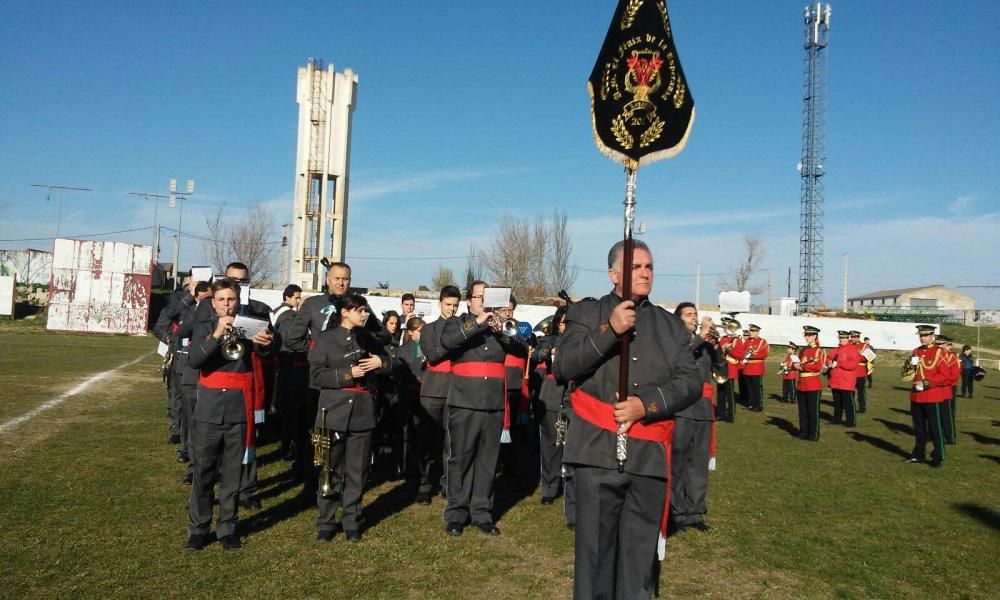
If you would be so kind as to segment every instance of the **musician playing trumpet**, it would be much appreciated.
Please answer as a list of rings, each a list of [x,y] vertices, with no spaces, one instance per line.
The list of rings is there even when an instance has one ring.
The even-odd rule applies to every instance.
[[[184,550],[197,552],[207,545],[212,516],[213,492],[218,472],[220,485],[219,510],[216,533],[226,551],[239,549],[241,545],[236,529],[238,517],[238,497],[242,467],[255,461],[255,423],[263,422],[265,396],[260,356],[269,354],[273,338],[270,331],[261,329],[248,343],[244,341],[244,352],[231,361],[223,355],[222,346],[226,337],[232,335],[233,324],[240,301],[240,285],[234,280],[222,277],[211,285],[211,305],[214,312],[209,319],[195,322],[188,365],[200,370],[197,395],[198,400],[193,415],[191,438],[192,456],[194,463],[192,487],[188,510],[189,522],[189,538]]]
[[[782,378],[782,403],[796,403],[796,386],[799,371],[795,368],[795,364],[800,360],[797,354],[798,350],[798,346],[793,342],[789,342],[786,351],[786,355],[783,359],[778,373]]]
[[[329,543],[342,526],[336,522],[336,509],[343,504],[342,527],[349,542],[360,542],[363,523],[362,512],[362,495],[369,471],[372,434],[376,424],[376,408],[373,396],[375,375],[388,374],[391,368],[390,360],[383,346],[364,327],[369,315],[367,302],[362,296],[349,294],[336,299],[327,329],[316,336],[314,346],[309,352],[311,386],[320,391],[316,427],[331,432],[330,458],[327,462],[331,467],[334,491],[332,495],[324,495],[324,490],[318,489],[317,543]]]

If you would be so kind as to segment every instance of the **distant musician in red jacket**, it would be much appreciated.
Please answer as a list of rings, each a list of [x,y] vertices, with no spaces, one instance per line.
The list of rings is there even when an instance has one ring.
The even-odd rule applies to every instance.
[[[934,468],[941,467],[944,459],[944,448],[941,419],[941,404],[944,398],[944,389],[950,386],[950,370],[946,365],[944,358],[944,350],[934,345],[935,327],[931,325],[921,325],[917,327],[921,345],[912,352],[911,364],[915,369],[910,397],[910,407],[915,435],[915,445],[911,456],[906,462],[913,463],[924,462],[928,434],[934,444],[929,465]]]
[[[834,413],[833,424],[841,424],[846,411],[846,427],[854,427],[856,423],[856,410],[854,396],[857,378],[856,373],[860,366],[862,358],[858,352],[857,348],[850,340],[850,331],[838,331],[839,346],[830,352],[827,359],[827,365],[829,369],[829,387],[831,388],[834,402]]]
[[[955,428],[955,396],[956,386],[961,376],[961,366],[959,358],[953,351],[951,338],[945,335],[936,335],[935,343],[942,353],[942,359],[945,364],[949,379],[948,387],[943,388],[942,393],[941,413],[942,425],[942,435],[946,444],[953,445],[957,443],[957,432]]]
[[[798,347],[794,342],[789,342],[786,351],[786,355],[782,361],[781,367],[779,372],[782,376],[782,403],[796,403],[796,383],[798,379],[798,371],[795,367],[795,363],[799,361],[798,352]]]
[[[819,345],[818,335],[821,330],[812,326],[804,326],[804,337],[806,341],[806,346],[800,353],[800,361],[794,365],[799,374],[799,378],[797,386],[797,395],[799,414],[799,438],[812,441],[819,441],[819,398],[822,388],[821,374],[827,359],[826,351]]]
[[[763,377],[765,373],[765,361],[768,356],[769,350],[767,342],[759,336],[760,327],[754,324],[749,324],[749,336],[744,347],[743,372],[747,382],[746,387],[748,398],[747,406],[752,412],[763,412]]]

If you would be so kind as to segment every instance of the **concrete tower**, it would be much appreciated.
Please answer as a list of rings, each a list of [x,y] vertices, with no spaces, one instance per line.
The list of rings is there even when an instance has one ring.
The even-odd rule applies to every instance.
[[[307,65],[298,69],[297,100],[299,107],[298,138],[291,257],[291,281],[306,290],[319,290],[324,282],[324,271],[319,263],[324,257],[332,262],[343,261],[346,249],[346,239],[352,114],[356,103],[358,76],[349,69],[337,74],[332,64],[325,67],[320,59],[309,59]]]

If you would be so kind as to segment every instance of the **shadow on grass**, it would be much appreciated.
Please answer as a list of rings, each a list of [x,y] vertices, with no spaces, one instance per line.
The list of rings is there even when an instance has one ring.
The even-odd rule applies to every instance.
[[[892,407],[890,407],[890,411],[900,414],[911,415],[911,413],[909,410]]]
[[[1000,465],[1000,456],[989,455],[985,454],[980,454],[979,457],[982,458],[990,460]]]
[[[1000,530],[1000,512],[976,504],[968,503],[952,504],[952,506],[955,510],[970,517],[995,530]]]
[[[295,474],[289,469],[280,472],[276,474],[260,480],[258,482],[258,489],[265,489],[269,487],[295,478]]]
[[[894,433],[909,435],[911,436],[915,434],[913,428],[910,426],[880,418],[874,418],[873,421],[883,424],[888,429]]]
[[[292,519],[300,513],[311,509],[315,509],[315,505],[303,501],[301,497],[295,496],[258,512],[247,518],[240,526],[240,534],[246,536],[262,532],[285,520]],[[263,497],[265,493],[258,496]]]
[[[277,497],[289,490],[301,486],[301,482],[295,480],[290,472],[287,476],[282,480],[275,481],[275,478],[268,478],[268,484],[274,483],[276,484],[265,489],[260,485],[260,490],[255,496],[261,500]]]
[[[782,402],[783,398],[780,394],[774,393],[770,393],[769,395],[768,393],[768,398],[774,401]]]
[[[787,433],[793,437],[798,437],[799,431],[797,427],[791,422],[786,419],[771,416],[767,419],[766,424],[776,427]]]
[[[964,433],[970,436],[978,443],[985,445],[1000,445],[1000,439],[969,431],[965,431],[961,433]]]
[[[880,438],[854,431],[851,431],[847,434],[856,441],[867,443],[877,448],[906,459],[910,457],[910,453],[896,445]]]
[[[364,528],[369,531],[379,523],[394,514],[402,511],[414,503],[416,491],[413,485],[401,480],[398,484],[379,496],[370,504],[364,507]]]
[[[909,392],[913,389],[911,387],[907,386],[891,385],[891,389]]]
[[[530,480],[514,477],[505,477],[497,480],[494,502],[494,506],[493,513],[495,522],[500,521],[505,514],[524,499],[533,495],[538,486],[537,478]]]

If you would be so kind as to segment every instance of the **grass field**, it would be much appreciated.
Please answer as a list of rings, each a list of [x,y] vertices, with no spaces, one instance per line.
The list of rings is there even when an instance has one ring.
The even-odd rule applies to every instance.
[[[314,510],[302,505],[273,444],[260,450],[263,510],[242,515],[243,551],[224,554],[217,543],[195,555],[185,555],[187,487],[180,485],[182,470],[167,439],[163,394],[153,339],[50,334],[31,327],[0,327],[0,426],[96,374],[150,353],[144,360],[102,380],[58,406],[0,434],[0,596],[13,598],[67,596],[207,597],[562,598],[571,595],[573,534],[562,526],[561,505],[540,506],[538,492],[498,483],[499,538],[489,538],[469,529],[461,538],[448,538],[443,530],[441,498],[428,507],[411,504],[412,491],[402,482],[377,482],[364,498],[369,527],[361,544],[348,545],[340,535],[330,546],[314,544]],[[819,444],[799,441],[790,435],[797,419],[793,406],[768,400],[763,414],[740,411],[735,424],[719,424],[718,470],[711,475],[709,494],[710,533],[684,532],[670,539],[661,585],[665,597],[768,598],[994,598],[1000,585],[1000,376],[991,373],[972,400],[959,399],[959,445],[948,446],[944,469],[902,463],[913,443],[905,391],[897,389],[894,367],[878,372],[869,410],[854,431],[824,421]],[[777,392],[778,378],[769,374],[766,392]]]

